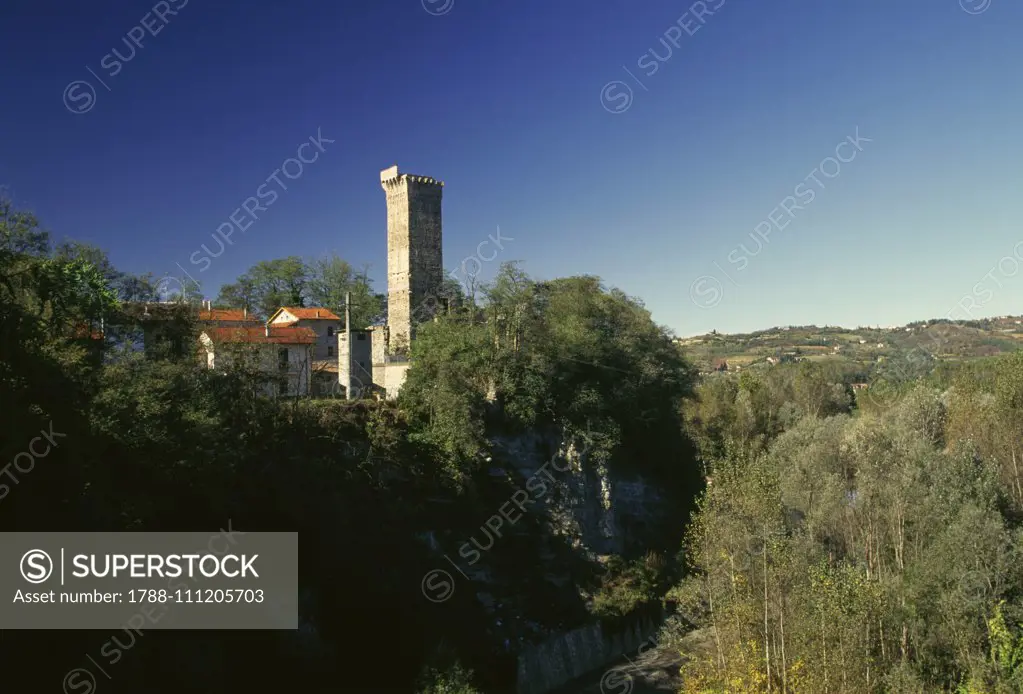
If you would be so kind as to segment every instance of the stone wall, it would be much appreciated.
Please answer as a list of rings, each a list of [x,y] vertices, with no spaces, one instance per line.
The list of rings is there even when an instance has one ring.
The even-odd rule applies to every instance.
[[[442,260],[442,198],[443,184],[430,178],[411,176],[408,185],[409,196],[410,256],[410,320],[412,324],[412,339],[415,335],[414,310],[441,288],[444,275]]]
[[[396,166],[381,172],[381,184],[386,194],[388,259],[387,264],[388,324],[391,342],[408,344],[414,337],[413,312],[426,298],[429,292],[439,287],[443,278],[442,259],[442,227],[441,208],[443,183],[432,178],[399,173]]]
[[[409,362],[405,362],[394,362],[388,363],[383,367],[384,371],[384,387],[387,399],[395,399],[404,383],[407,371],[409,367]]]
[[[516,694],[545,694],[573,680],[612,664],[623,656],[638,651],[643,644],[657,633],[662,621],[662,614],[641,614],[617,628],[598,623],[587,625],[564,633],[522,651],[517,660]]]
[[[351,361],[353,392],[358,396],[368,389],[374,382],[373,369],[372,339],[373,333],[369,331],[352,331],[353,352]],[[338,372],[338,380],[341,386],[346,386],[348,382],[348,348],[345,332],[337,334]]]
[[[371,344],[371,360],[372,364],[382,363],[386,360],[388,341],[389,343],[389,331],[387,326],[374,326],[369,329]]]

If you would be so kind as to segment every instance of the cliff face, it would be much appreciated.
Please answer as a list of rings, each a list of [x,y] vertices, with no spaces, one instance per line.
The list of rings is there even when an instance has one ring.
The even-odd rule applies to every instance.
[[[656,628],[658,620],[630,625],[627,641],[603,633],[602,626],[588,614],[588,598],[581,586],[600,569],[607,556],[646,551],[651,532],[672,522],[665,497],[651,484],[637,476],[627,476],[613,460],[605,461],[594,443],[553,435],[530,434],[494,439],[491,478],[506,479],[513,508],[521,507],[536,521],[528,538],[535,543],[539,537],[541,548],[526,569],[549,585],[551,600],[579,606],[573,617],[553,623],[543,606],[516,600],[525,586],[517,582],[510,586],[504,583],[506,568],[494,555],[481,554],[479,565],[490,565],[477,597],[493,620],[498,641],[517,656],[517,690],[522,693],[539,694],[600,667],[634,648]]]
[[[459,525],[470,531],[435,528],[422,539],[443,560],[437,563],[451,575],[454,590],[471,592],[490,625],[489,636],[507,652],[590,621],[586,586],[594,586],[606,557],[647,548],[646,529],[661,525],[665,504],[652,486],[637,478],[625,478],[597,459],[594,446],[582,440],[573,441],[557,435],[527,434],[494,438],[487,479],[479,487],[474,512]]]
[[[503,463],[511,478],[528,489],[532,480],[544,479],[547,489],[536,498],[536,512],[547,515],[550,532],[567,540],[572,547],[583,552],[590,558],[611,554],[621,554],[646,547],[647,532],[664,520],[665,501],[656,488],[639,476],[626,474],[596,456],[593,445],[581,440],[573,441],[547,436],[530,434],[494,440],[495,459]]]

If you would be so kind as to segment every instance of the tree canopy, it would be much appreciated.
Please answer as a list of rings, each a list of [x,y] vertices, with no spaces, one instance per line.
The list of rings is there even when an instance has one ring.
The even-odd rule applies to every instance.
[[[684,692],[944,692],[996,694],[1023,691],[1023,539],[1020,452],[1023,351],[987,362],[985,382],[970,376],[977,368],[965,368],[942,389],[910,377],[894,397],[860,410],[840,383],[830,383],[816,365],[780,365],[755,373],[709,377],[698,389],[698,401],[688,408],[687,419],[713,478],[688,533],[687,552],[691,573],[672,593],[687,621],[709,638],[677,640],[685,655]]]
[[[215,305],[225,308],[243,308],[266,319],[282,306],[304,307],[311,306],[327,308],[336,312],[343,311],[346,293],[351,292],[353,329],[363,329],[379,319],[382,312],[383,298],[372,291],[372,284],[366,272],[356,273],[348,262],[333,254],[307,261],[296,256],[259,262],[231,283],[222,286]]]

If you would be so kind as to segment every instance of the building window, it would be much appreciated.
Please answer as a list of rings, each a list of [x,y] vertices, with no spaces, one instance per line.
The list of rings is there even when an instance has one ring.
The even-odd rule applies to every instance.
[[[330,356],[334,356],[334,350],[333,346],[328,346],[327,349],[327,355]]]
[[[366,339],[366,335],[364,333],[360,333],[357,335],[357,339],[363,341]]]
[[[288,368],[289,364],[289,356],[287,348],[281,348],[278,354],[279,368],[283,370]]]
[[[335,328],[332,326],[328,326],[327,329],[327,336],[332,338],[335,334]]]

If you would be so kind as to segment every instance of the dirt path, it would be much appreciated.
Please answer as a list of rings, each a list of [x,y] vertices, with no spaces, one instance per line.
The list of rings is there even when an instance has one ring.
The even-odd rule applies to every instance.
[[[622,660],[604,671],[586,676],[550,694],[678,694],[681,686],[679,671],[681,660],[679,653],[668,649],[651,649],[636,657],[631,656]]]

